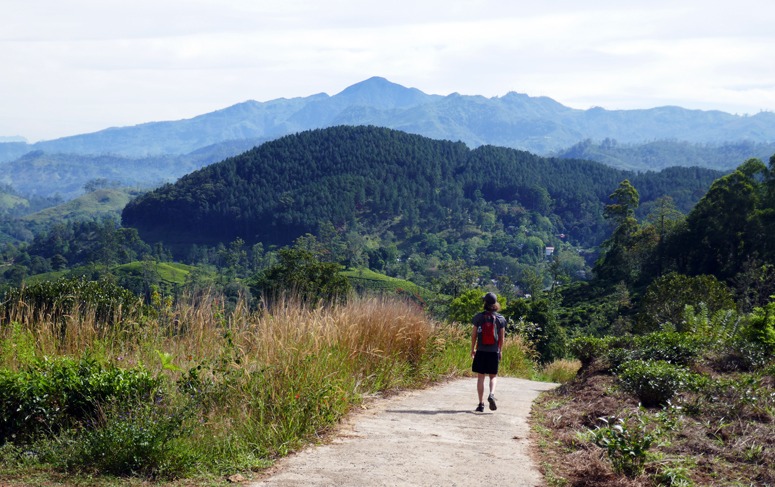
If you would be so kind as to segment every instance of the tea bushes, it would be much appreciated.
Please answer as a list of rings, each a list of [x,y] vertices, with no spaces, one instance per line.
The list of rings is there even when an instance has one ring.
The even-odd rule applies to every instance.
[[[619,370],[618,377],[623,389],[636,394],[644,407],[653,407],[666,405],[673,397],[677,393],[688,388],[693,387],[700,381],[699,377],[684,368],[665,361],[652,361],[632,360],[622,364]]]
[[[160,379],[152,377],[144,368],[122,369],[112,366],[105,366],[88,357],[77,360],[66,358],[54,360],[38,360],[18,372],[0,368],[0,443],[28,441],[45,434],[59,432],[95,417],[100,407],[110,401],[128,402],[150,398],[158,392],[161,384]]]

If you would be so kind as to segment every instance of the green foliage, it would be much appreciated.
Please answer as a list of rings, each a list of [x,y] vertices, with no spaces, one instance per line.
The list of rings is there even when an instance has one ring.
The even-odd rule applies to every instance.
[[[611,346],[605,353],[605,362],[607,365],[607,370],[615,372],[619,370],[622,365],[636,358],[637,354],[632,348],[625,346]]]
[[[610,339],[587,336],[582,336],[570,340],[568,344],[568,351],[576,358],[581,361],[582,367],[588,367],[594,362],[604,357],[609,347]]]
[[[159,401],[151,402],[140,401],[133,403],[113,403],[102,409],[96,418],[94,427],[82,430],[72,435],[72,439],[65,442],[65,451],[56,456],[55,461],[68,471],[91,472],[121,476],[140,476],[148,478],[175,478],[190,472],[198,459],[193,451],[180,439],[191,434],[191,428],[186,424],[191,413],[186,409],[163,404]]]
[[[672,332],[657,332],[646,335],[635,337],[634,346],[638,358],[645,360],[662,361],[677,365],[691,365],[703,351],[707,350],[709,342],[702,337],[688,333]]]
[[[131,199],[139,194],[136,190],[112,188],[110,189],[98,189],[56,206],[47,208],[25,216],[23,220],[29,223],[31,228],[40,229],[50,228],[55,225],[67,222],[99,220],[108,217],[114,220],[118,219],[122,210]]]
[[[771,353],[775,352],[775,300],[763,307],[754,308],[747,320],[744,333],[747,338],[754,343],[761,345]]]
[[[24,329],[20,323],[16,322],[12,322],[7,327],[6,335],[5,339],[0,340],[0,363],[28,365],[32,364],[36,360],[35,337],[33,333]]]
[[[470,151],[464,144],[435,140],[378,127],[339,127],[304,132],[274,140],[246,153],[203,169],[130,202],[122,216],[125,225],[136,227],[147,240],[214,244],[242,237],[249,243],[288,244],[302,234],[316,232],[323,222],[331,222],[336,228],[362,226],[369,232],[387,228],[396,235],[440,234],[445,231],[457,231],[471,224],[479,231],[491,232],[501,227],[519,227],[528,217],[551,216],[547,221],[551,227],[555,215],[562,221],[549,236],[567,232],[577,241],[594,246],[607,231],[602,216],[602,200],[618,182],[628,177],[635,185],[643,185],[642,200],[651,201],[668,193],[677,195],[685,184],[695,185],[698,177],[708,185],[717,172],[662,175],[654,173],[630,174],[585,161],[547,160],[525,152],[487,145]],[[444,252],[443,246],[430,243],[428,253]],[[456,243],[454,239],[444,238],[446,244]]]
[[[751,159],[742,164],[737,170],[715,181],[687,217],[685,229],[670,239],[667,248],[679,272],[691,275],[710,274],[725,280],[730,280],[744,269],[746,263],[753,255],[767,263],[772,263],[775,258],[775,247],[770,243],[774,228],[772,215],[775,210],[775,201],[771,197],[772,189],[769,185],[773,174],[759,159]]]
[[[28,253],[50,260],[57,256],[65,260],[69,266],[88,264],[100,264],[104,265],[126,263],[136,260],[144,255],[153,253],[151,247],[140,238],[137,230],[130,228],[121,228],[115,219],[105,218],[100,220],[61,222],[47,230],[36,234],[28,249]]]
[[[725,284],[710,275],[694,276],[688,276],[676,273],[669,273],[654,280],[649,286],[639,304],[638,322],[637,327],[640,332],[648,332],[657,330],[664,325],[670,325],[678,331],[685,331],[686,325],[683,319],[686,306],[705,306],[708,312],[712,314],[720,310],[735,310],[735,304],[731,293]]]
[[[612,463],[615,472],[620,473],[632,478],[643,473],[649,450],[656,439],[655,435],[647,430],[639,415],[635,422],[616,417],[599,418],[603,425],[596,428],[593,432],[595,444],[605,450],[609,459]]]
[[[636,395],[644,407],[651,407],[664,406],[672,399],[675,394],[692,386],[696,383],[696,378],[684,368],[664,361],[657,360],[653,361],[637,360],[630,360],[619,367],[618,377],[623,389]]]
[[[639,274],[639,263],[634,252],[638,225],[635,215],[635,211],[639,205],[640,199],[639,193],[626,178],[609,197],[613,202],[605,206],[604,215],[616,226],[610,238],[602,244],[603,253],[595,264],[595,271],[599,279],[611,284],[620,282],[631,283],[637,279]]]
[[[486,293],[481,289],[469,289],[451,300],[448,307],[449,313],[448,320],[465,325],[470,325],[473,316],[483,310],[483,295]],[[499,302],[503,308],[506,308],[507,303],[501,295]]]
[[[97,281],[69,278],[61,278],[53,281],[44,281],[27,286],[8,290],[4,297],[5,306],[1,308],[6,316],[11,312],[11,306],[22,302],[23,306],[17,306],[16,312],[21,314],[18,319],[26,318],[33,319],[32,311],[44,314],[61,323],[63,334],[66,324],[66,317],[75,314],[83,315],[94,311],[96,321],[102,325],[112,325],[120,321],[122,316],[130,316],[141,309],[139,299],[136,295],[108,280]]]
[[[408,295],[418,300],[426,302],[434,298],[437,295],[431,291],[412,282],[407,280],[392,277],[367,269],[349,269],[339,272],[348,279],[353,289],[360,294],[368,295],[372,293],[394,293],[401,296]]]
[[[78,360],[64,358],[53,360],[38,360],[17,372],[0,368],[0,389],[3,393],[0,397],[0,443],[8,441],[18,442],[31,440],[42,435],[53,433],[76,426],[95,417],[102,407],[113,401],[126,401],[154,397],[160,385],[159,379],[152,377],[144,368],[123,369],[112,366],[105,366],[91,358],[85,357]]]
[[[529,300],[518,300],[510,309],[503,311],[507,313],[507,317],[518,323],[519,330],[522,335],[538,354],[541,363],[545,364],[565,357],[567,350],[567,337],[565,331],[559,324],[556,318],[554,306],[549,299],[533,299]]]
[[[280,262],[256,276],[251,283],[251,290],[257,295],[262,295],[269,301],[276,299],[284,293],[290,296],[296,296],[304,303],[313,305],[321,301],[325,303],[341,302],[346,298],[351,288],[349,282],[346,277],[340,274],[341,266],[334,263],[320,262],[311,252],[297,248],[283,248],[278,253]]]

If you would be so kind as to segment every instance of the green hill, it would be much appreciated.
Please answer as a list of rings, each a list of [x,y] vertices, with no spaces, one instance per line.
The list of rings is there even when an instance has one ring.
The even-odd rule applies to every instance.
[[[355,290],[361,293],[380,293],[384,292],[402,294],[406,294],[413,297],[418,297],[426,301],[437,295],[433,292],[409,281],[392,277],[367,269],[360,268],[356,269],[349,268],[341,272],[348,280]]]
[[[0,192],[0,215],[20,207],[26,207],[29,205],[28,201],[24,198],[20,196],[13,194],[4,192]]]
[[[25,216],[23,220],[42,227],[55,223],[60,223],[70,221],[86,220],[110,216],[119,217],[122,210],[132,198],[138,195],[136,191],[125,188],[116,188],[114,189],[100,189],[83,195],[60,205],[53,207]]]
[[[665,194],[672,195],[679,208],[688,211],[720,172],[690,168],[675,168],[657,173],[637,173],[618,170],[590,161],[545,158],[513,149],[485,146],[472,150],[459,142],[439,141],[384,128],[342,126],[304,132],[266,143],[250,151],[195,172],[129,203],[122,213],[124,225],[135,227],[146,241],[161,241],[172,246],[229,242],[239,237],[250,243],[286,244],[306,233],[315,233],[325,224],[371,234],[390,232],[403,241],[419,234],[460,233],[475,227],[488,233],[497,227],[516,234],[523,228],[540,227],[545,234],[561,234],[577,245],[596,245],[607,235],[608,228],[601,211],[620,181],[627,178],[639,189],[643,206]]]

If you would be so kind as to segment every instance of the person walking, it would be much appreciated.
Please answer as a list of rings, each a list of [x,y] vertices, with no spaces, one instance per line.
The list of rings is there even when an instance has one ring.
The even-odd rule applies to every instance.
[[[485,375],[489,376],[489,390],[488,401],[490,410],[495,411],[497,407],[494,396],[497,383],[497,377],[502,348],[505,334],[506,320],[503,316],[497,313],[501,308],[494,293],[489,292],[483,296],[484,310],[478,313],[472,318],[473,326],[471,345],[472,371],[477,374],[477,390],[479,401],[476,412],[484,412],[484,391]]]

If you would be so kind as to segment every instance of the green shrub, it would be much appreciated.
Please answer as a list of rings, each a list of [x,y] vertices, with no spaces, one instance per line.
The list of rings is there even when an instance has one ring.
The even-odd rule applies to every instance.
[[[704,341],[692,334],[674,332],[656,332],[635,338],[635,344],[637,351],[636,358],[644,360],[663,361],[680,365],[688,365],[694,362],[703,349]]]
[[[27,441],[46,433],[54,433],[72,427],[89,418],[93,417],[101,406],[111,400],[123,401],[151,397],[158,391],[160,380],[153,377],[144,369],[122,369],[111,366],[105,366],[88,357],[77,361],[67,358],[52,360],[38,360],[20,371],[0,370],[0,443]]]
[[[573,339],[569,342],[569,350],[571,354],[581,361],[582,367],[586,368],[595,361],[603,358],[608,350],[610,340],[604,338],[600,338],[588,336],[584,336]]]
[[[772,302],[763,307],[758,307],[753,310],[749,316],[746,324],[744,334],[747,339],[754,343],[762,345],[767,351],[771,353],[775,351],[775,302]]]
[[[627,348],[617,347],[611,347],[604,355],[606,362],[608,365],[608,370],[616,372],[623,364],[634,359],[636,353],[632,350]]]
[[[735,308],[733,297],[726,285],[713,276],[708,275],[692,276],[687,276],[673,272],[662,276],[654,280],[645,292],[639,306],[640,310],[638,314],[637,325],[637,330],[641,332],[649,332],[657,330],[665,324],[671,324],[679,331],[684,331],[685,324],[682,319],[686,305],[697,307],[704,302],[711,316],[719,310]]]
[[[655,439],[655,435],[647,430],[641,420],[634,424],[629,423],[622,418],[611,417],[599,419],[605,426],[600,426],[593,430],[595,445],[605,449],[608,456],[612,463],[615,472],[624,474],[629,477],[635,477],[643,473],[648,451]]]
[[[773,360],[773,355],[767,345],[742,338],[739,338],[719,346],[709,358],[710,365],[717,371],[722,372],[752,372],[764,367]]]
[[[52,281],[43,281],[29,286],[12,289],[7,291],[3,300],[4,306],[2,310],[7,322],[16,313],[13,317],[22,321],[34,321],[37,317],[29,314],[34,312],[42,316],[50,316],[53,321],[57,322],[69,315],[84,314],[92,310],[98,323],[115,324],[121,317],[140,310],[140,299],[136,295],[108,280],[94,281],[72,278],[62,278]]]
[[[171,407],[158,401],[150,402],[145,401],[132,404],[113,404],[95,419],[96,427],[80,430],[69,443],[65,454],[59,456],[59,462],[67,471],[96,472],[121,476],[136,475],[151,478],[173,478],[181,476],[191,469],[196,461],[196,456],[181,438],[188,437],[192,431],[185,425],[190,416],[188,409]]]
[[[637,395],[643,407],[653,407],[666,405],[671,398],[678,392],[691,386],[694,379],[693,375],[683,368],[664,361],[652,361],[632,360],[622,364],[619,369],[618,377],[624,390],[631,392]]]
[[[483,299],[484,291],[480,288],[467,290],[450,301],[448,308],[449,321],[456,322],[465,325],[470,325],[473,316],[477,313],[483,311]],[[503,302],[500,305],[505,306]],[[503,300],[503,296],[499,299]]]

